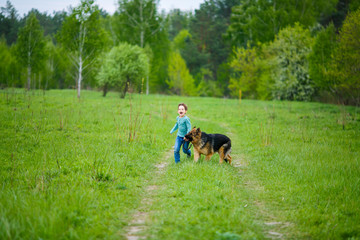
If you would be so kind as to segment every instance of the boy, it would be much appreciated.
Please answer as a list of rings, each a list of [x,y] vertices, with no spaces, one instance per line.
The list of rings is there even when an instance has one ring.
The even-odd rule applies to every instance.
[[[191,130],[191,126],[190,119],[186,116],[185,115],[188,109],[186,104],[182,103],[181,102],[178,106],[178,113],[179,115],[176,119],[177,121],[174,127],[171,129],[170,134],[172,134],[175,130],[179,129],[177,135],[174,148],[174,153],[175,163],[179,163],[180,161],[180,150],[182,144],[183,146],[183,152],[187,154],[188,157],[191,157],[191,152],[189,148],[188,150],[189,142],[190,141],[185,141],[185,135]]]

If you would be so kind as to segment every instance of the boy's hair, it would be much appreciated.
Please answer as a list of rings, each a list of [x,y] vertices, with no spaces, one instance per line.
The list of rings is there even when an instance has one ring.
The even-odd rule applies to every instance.
[[[186,112],[188,109],[187,105],[185,103],[181,103],[178,105],[178,109],[180,106],[183,106],[185,109]]]

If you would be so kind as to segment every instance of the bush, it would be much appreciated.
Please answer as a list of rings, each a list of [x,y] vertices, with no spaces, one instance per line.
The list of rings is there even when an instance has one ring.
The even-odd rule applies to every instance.
[[[125,43],[123,43],[116,47],[112,48],[110,52],[104,57],[103,63],[97,76],[99,86],[103,87],[104,95],[105,97],[107,92],[111,87],[117,89],[121,91],[121,97],[124,98],[130,84],[135,88],[139,88],[141,85],[143,77],[144,78],[148,75],[149,71],[149,60],[147,56],[142,48]]]

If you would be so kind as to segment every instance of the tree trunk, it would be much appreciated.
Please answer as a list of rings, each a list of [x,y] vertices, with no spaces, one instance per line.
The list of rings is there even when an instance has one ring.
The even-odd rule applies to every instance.
[[[126,93],[128,90],[129,85],[130,83],[130,79],[128,75],[127,77],[127,81],[126,81],[123,94],[122,93],[121,98],[125,98]]]
[[[31,85],[31,67],[32,66],[28,65],[27,70],[27,89],[29,92]]]
[[[105,97],[108,91],[108,84],[106,83],[103,89],[103,97]]]
[[[77,94],[78,99],[80,99],[81,84],[82,78],[82,70],[83,66],[82,57],[80,54],[79,59],[79,68],[78,75],[79,73],[78,79]]]

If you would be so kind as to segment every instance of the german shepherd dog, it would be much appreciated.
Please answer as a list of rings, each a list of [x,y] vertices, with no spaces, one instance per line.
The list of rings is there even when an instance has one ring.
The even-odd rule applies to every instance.
[[[185,135],[185,141],[189,141],[193,144],[194,148],[194,161],[197,162],[201,154],[205,154],[205,160],[209,161],[212,156],[216,152],[218,152],[220,159],[219,164],[223,163],[224,160],[230,164],[232,159],[230,155],[231,149],[231,140],[227,136],[220,134],[208,134],[204,132],[201,132],[200,128],[194,127],[189,133]]]

